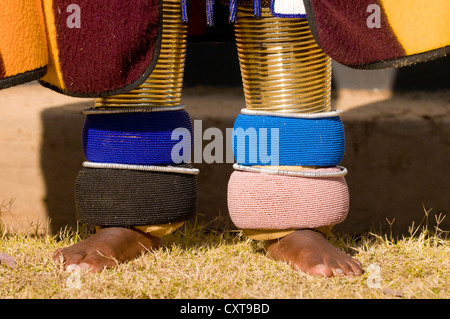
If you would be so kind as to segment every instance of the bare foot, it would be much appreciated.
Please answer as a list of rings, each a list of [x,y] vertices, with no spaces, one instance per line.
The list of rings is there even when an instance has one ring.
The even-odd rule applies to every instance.
[[[329,243],[321,233],[313,230],[299,230],[278,240],[274,240],[266,242],[266,249],[268,256],[276,260],[283,260],[292,266],[295,270],[299,270],[312,275],[317,275],[327,277],[348,275],[346,276],[358,276],[362,274],[362,268],[359,261],[351,257]]]
[[[52,257],[57,262],[62,262],[66,268],[70,265],[78,265],[80,269],[95,272],[108,268],[114,267],[121,263],[129,261],[137,257],[148,250],[157,249],[160,245],[160,239],[137,230],[119,227],[110,227],[101,229],[91,237],[81,242],[69,247],[57,250]]]

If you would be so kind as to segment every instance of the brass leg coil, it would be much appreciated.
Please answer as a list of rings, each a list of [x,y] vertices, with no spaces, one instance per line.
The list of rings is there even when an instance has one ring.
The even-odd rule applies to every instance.
[[[162,40],[160,54],[156,66],[147,80],[137,88],[125,94],[95,100],[95,107],[141,107],[164,106],[179,106],[181,102],[181,94],[183,83],[187,37],[187,25],[181,22],[181,8],[179,0],[163,0],[163,23]]]
[[[277,18],[272,16],[269,8],[262,8],[261,18],[255,18],[253,14],[253,8],[238,6],[237,21],[235,25],[235,33],[244,90],[246,105],[247,109],[263,111],[308,113],[325,112],[330,111],[331,85],[331,60],[321,49],[316,42],[311,32],[307,19],[293,18]]]

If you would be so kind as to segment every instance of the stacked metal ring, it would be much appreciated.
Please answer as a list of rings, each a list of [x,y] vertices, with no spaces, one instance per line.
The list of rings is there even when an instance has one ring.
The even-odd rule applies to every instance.
[[[246,105],[247,109],[280,112],[299,112],[306,113],[330,111],[331,81],[331,60],[321,49],[316,42],[310,29],[307,19],[293,18],[278,18],[271,15],[270,8],[262,8],[261,19],[255,19],[253,8],[239,7],[237,13],[237,22],[235,26],[236,39],[243,82]]]

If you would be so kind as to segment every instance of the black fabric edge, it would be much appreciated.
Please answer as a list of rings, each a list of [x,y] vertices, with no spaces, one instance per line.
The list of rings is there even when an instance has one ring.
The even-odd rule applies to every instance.
[[[155,49],[152,60],[148,67],[141,77],[140,77],[132,83],[120,88],[109,91],[99,92],[80,93],[76,92],[72,92],[67,90],[63,90],[56,86],[42,80],[39,80],[39,83],[43,86],[58,93],[63,94],[67,96],[83,98],[100,98],[127,93],[130,91],[135,89],[139,86],[144,83],[151,74],[156,65],[158,61],[161,49],[163,26],[162,20],[163,16],[162,3],[163,0],[159,0],[159,25],[158,36]]]
[[[441,58],[447,56],[450,51],[450,46],[446,46],[444,47],[424,52],[406,56],[395,59],[390,60],[380,61],[362,65],[346,65],[349,67],[356,69],[362,69],[371,70],[391,68],[400,68],[412,65],[419,63],[427,62]]]
[[[47,66],[44,66],[39,68],[15,75],[2,79],[0,79],[0,90],[15,86],[40,79],[42,77],[47,73]]]
[[[446,46],[444,47],[424,52],[406,56],[400,57],[395,59],[380,61],[359,65],[354,65],[344,64],[338,61],[336,61],[348,67],[356,69],[367,70],[372,70],[392,68],[401,68],[407,66],[413,65],[419,63],[431,61],[440,58],[447,56],[448,53],[450,53],[450,46]],[[305,6],[307,18],[314,38],[319,46],[323,49],[320,43],[317,33],[317,27],[315,21],[315,17],[313,8],[310,0],[303,0]]]

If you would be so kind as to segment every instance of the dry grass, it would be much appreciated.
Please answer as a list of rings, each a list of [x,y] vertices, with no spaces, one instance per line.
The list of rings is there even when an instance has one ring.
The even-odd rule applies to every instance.
[[[135,299],[139,298],[172,299],[184,298],[191,299],[205,298],[214,299],[244,298],[248,299],[339,298],[351,299],[358,298],[378,299],[391,298],[409,298],[444,299],[450,298],[450,243],[445,232],[439,229],[439,218],[436,226],[430,231],[428,224],[411,227],[411,236],[401,238],[371,233],[358,237],[334,234],[330,240],[341,249],[353,255],[362,262],[366,270],[373,264],[380,266],[380,287],[373,287],[375,273],[368,271],[362,277],[346,278],[317,278],[294,271],[285,264],[267,259],[259,243],[248,240],[238,232],[208,232],[201,226],[189,225],[166,238],[165,248],[144,255],[131,262],[97,274],[70,274],[54,264],[51,257],[56,249],[70,245],[88,236],[83,230],[61,232],[58,236],[36,236],[10,233],[4,229],[0,237],[0,252],[14,256],[18,265],[14,270],[0,263],[0,298],[11,298],[15,299],[30,298],[52,299],[67,298]],[[80,288],[73,288],[73,279],[79,279]]]

